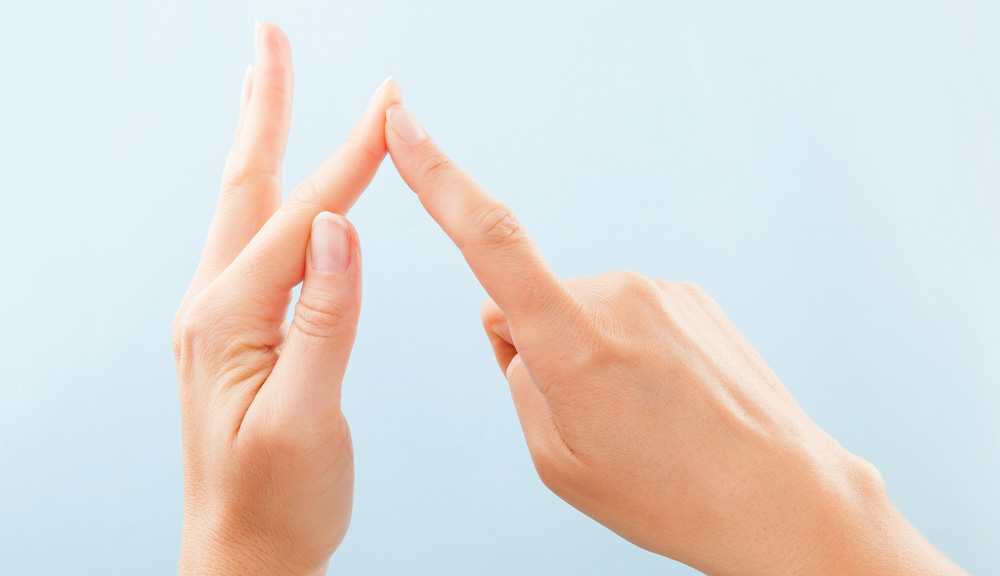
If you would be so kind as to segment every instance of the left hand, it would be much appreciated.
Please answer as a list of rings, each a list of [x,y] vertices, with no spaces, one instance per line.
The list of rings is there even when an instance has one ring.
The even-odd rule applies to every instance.
[[[180,387],[185,489],[185,509],[180,573],[186,575],[324,574],[330,557],[344,537],[351,515],[353,491],[353,454],[349,430],[340,408],[341,384],[355,336],[361,297],[360,249],[356,232],[343,216],[369,184],[385,155],[384,122],[386,108],[401,101],[398,85],[384,81],[349,138],[281,205],[280,174],[291,119],[292,69],[289,41],[278,27],[263,22],[255,30],[256,65],[245,81],[235,142],[225,166],[222,189],[200,264],[175,319],[173,339]],[[290,327],[285,321],[293,287],[304,282]]]

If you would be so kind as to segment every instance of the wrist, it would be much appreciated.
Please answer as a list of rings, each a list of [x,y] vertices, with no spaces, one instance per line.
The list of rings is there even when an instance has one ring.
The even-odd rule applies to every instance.
[[[841,454],[834,458],[833,472],[817,492],[815,515],[799,546],[795,546],[780,574],[797,574],[821,576],[849,576],[875,574],[926,575],[960,575],[964,573],[920,535],[891,501],[883,478],[876,468],[865,460],[837,446]]]
[[[294,559],[292,554],[283,552],[280,546],[259,537],[247,537],[241,530],[229,530],[220,526],[209,528],[202,522],[185,519],[180,556],[179,576],[271,576],[278,574],[285,576],[322,576],[326,574],[329,563],[328,559],[317,564],[307,565]]]

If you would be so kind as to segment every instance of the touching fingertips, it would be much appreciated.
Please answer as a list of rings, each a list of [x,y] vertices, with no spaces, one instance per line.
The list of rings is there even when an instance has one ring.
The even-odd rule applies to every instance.
[[[377,103],[381,101],[383,95],[386,91],[388,86],[392,80],[392,76],[390,75],[385,78],[379,85],[374,92],[372,96],[368,105],[368,109],[373,108]]]
[[[328,212],[322,212],[314,219],[311,236],[311,255],[312,267],[317,271],[323,273],[340,273],[347,269],[350,263],[351,241],[350,231],[347,222],[342,216]]]
[[[388,123],[391,127],[402,140],[410,144],[418,144],[427,138],[427,134],[417,120],[407,109],[402,106],[397,105],[388,108],[386,114]]]

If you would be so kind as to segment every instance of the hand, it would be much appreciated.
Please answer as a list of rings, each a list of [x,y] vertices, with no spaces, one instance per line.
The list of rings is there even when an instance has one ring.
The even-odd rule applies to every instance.
[[[255,30],[256,65],[246,76],[235,142],[225,166],[222,189],[200,264],[174,322],[174,345],[180,388],[185,486],[185,509],[181,561],[182,575],[324,574],[330,556],[344,538],[352,512],[353,458],[349,429],[340,408],[341,383],[354,340],[361,299],[361,265],[358,235],[343,216],[372,179],[386,153],[383,138],[385,108],[401,101],[398,87],[389,80],[381,85],[349,139],[281,204],[280,175],[291,115],[292,69],[289,41],[277,26],[261,23]],[[304,282],[290,327],[285,321],[293,287]]]
[[[692,284],[663,282],[625,271],[561,282],[509,208],[487,193],[441,151],[407,110],[395,105],[387,110],[386,143],[396,168],[430,214],[458,246],[489,297],[481,315],[498,363],[506,376],[534,465],[543,482],[561,498],[633,543],[713,575],[830,574],[944,574],[960,572],[918,535],[892,506],[876,468],[845,450],[812,421],[708,294]]]

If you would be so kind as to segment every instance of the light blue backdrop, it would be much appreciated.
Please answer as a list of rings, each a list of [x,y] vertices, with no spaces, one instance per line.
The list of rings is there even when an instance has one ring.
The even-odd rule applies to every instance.
[[[175,574],[182,513],[178,407],[170,337],[170,321],[199,257],[236,117],[240,80],[251,57],[253,20],[273,19],[288,31],[296,58],[296,101],[285,174],[287,192],[342,140],[385,74],[394,74],[410,107],[458,162],[517,210],[560,275],[576,277],[623,267],[668,279],[696,281],[713,294],[819,425],[880,468],[899,507],[930,540],[973,572],[990,573],[1000,568],[1000,303],[1000,34],[1000,10],[994,1],[834,2],[352,2],[20,3],[4,6],[0,111],[2,314],[0,429],[0,574]],[[634,548],[550,495],[534,475],[507,391],[478,322],[482,291],[452,246],[387,164],[350,216],[363,237],[365,308],[343,395],[358,454],[354,524],[332,563],[331,574],[691,574],[692,570]]]

